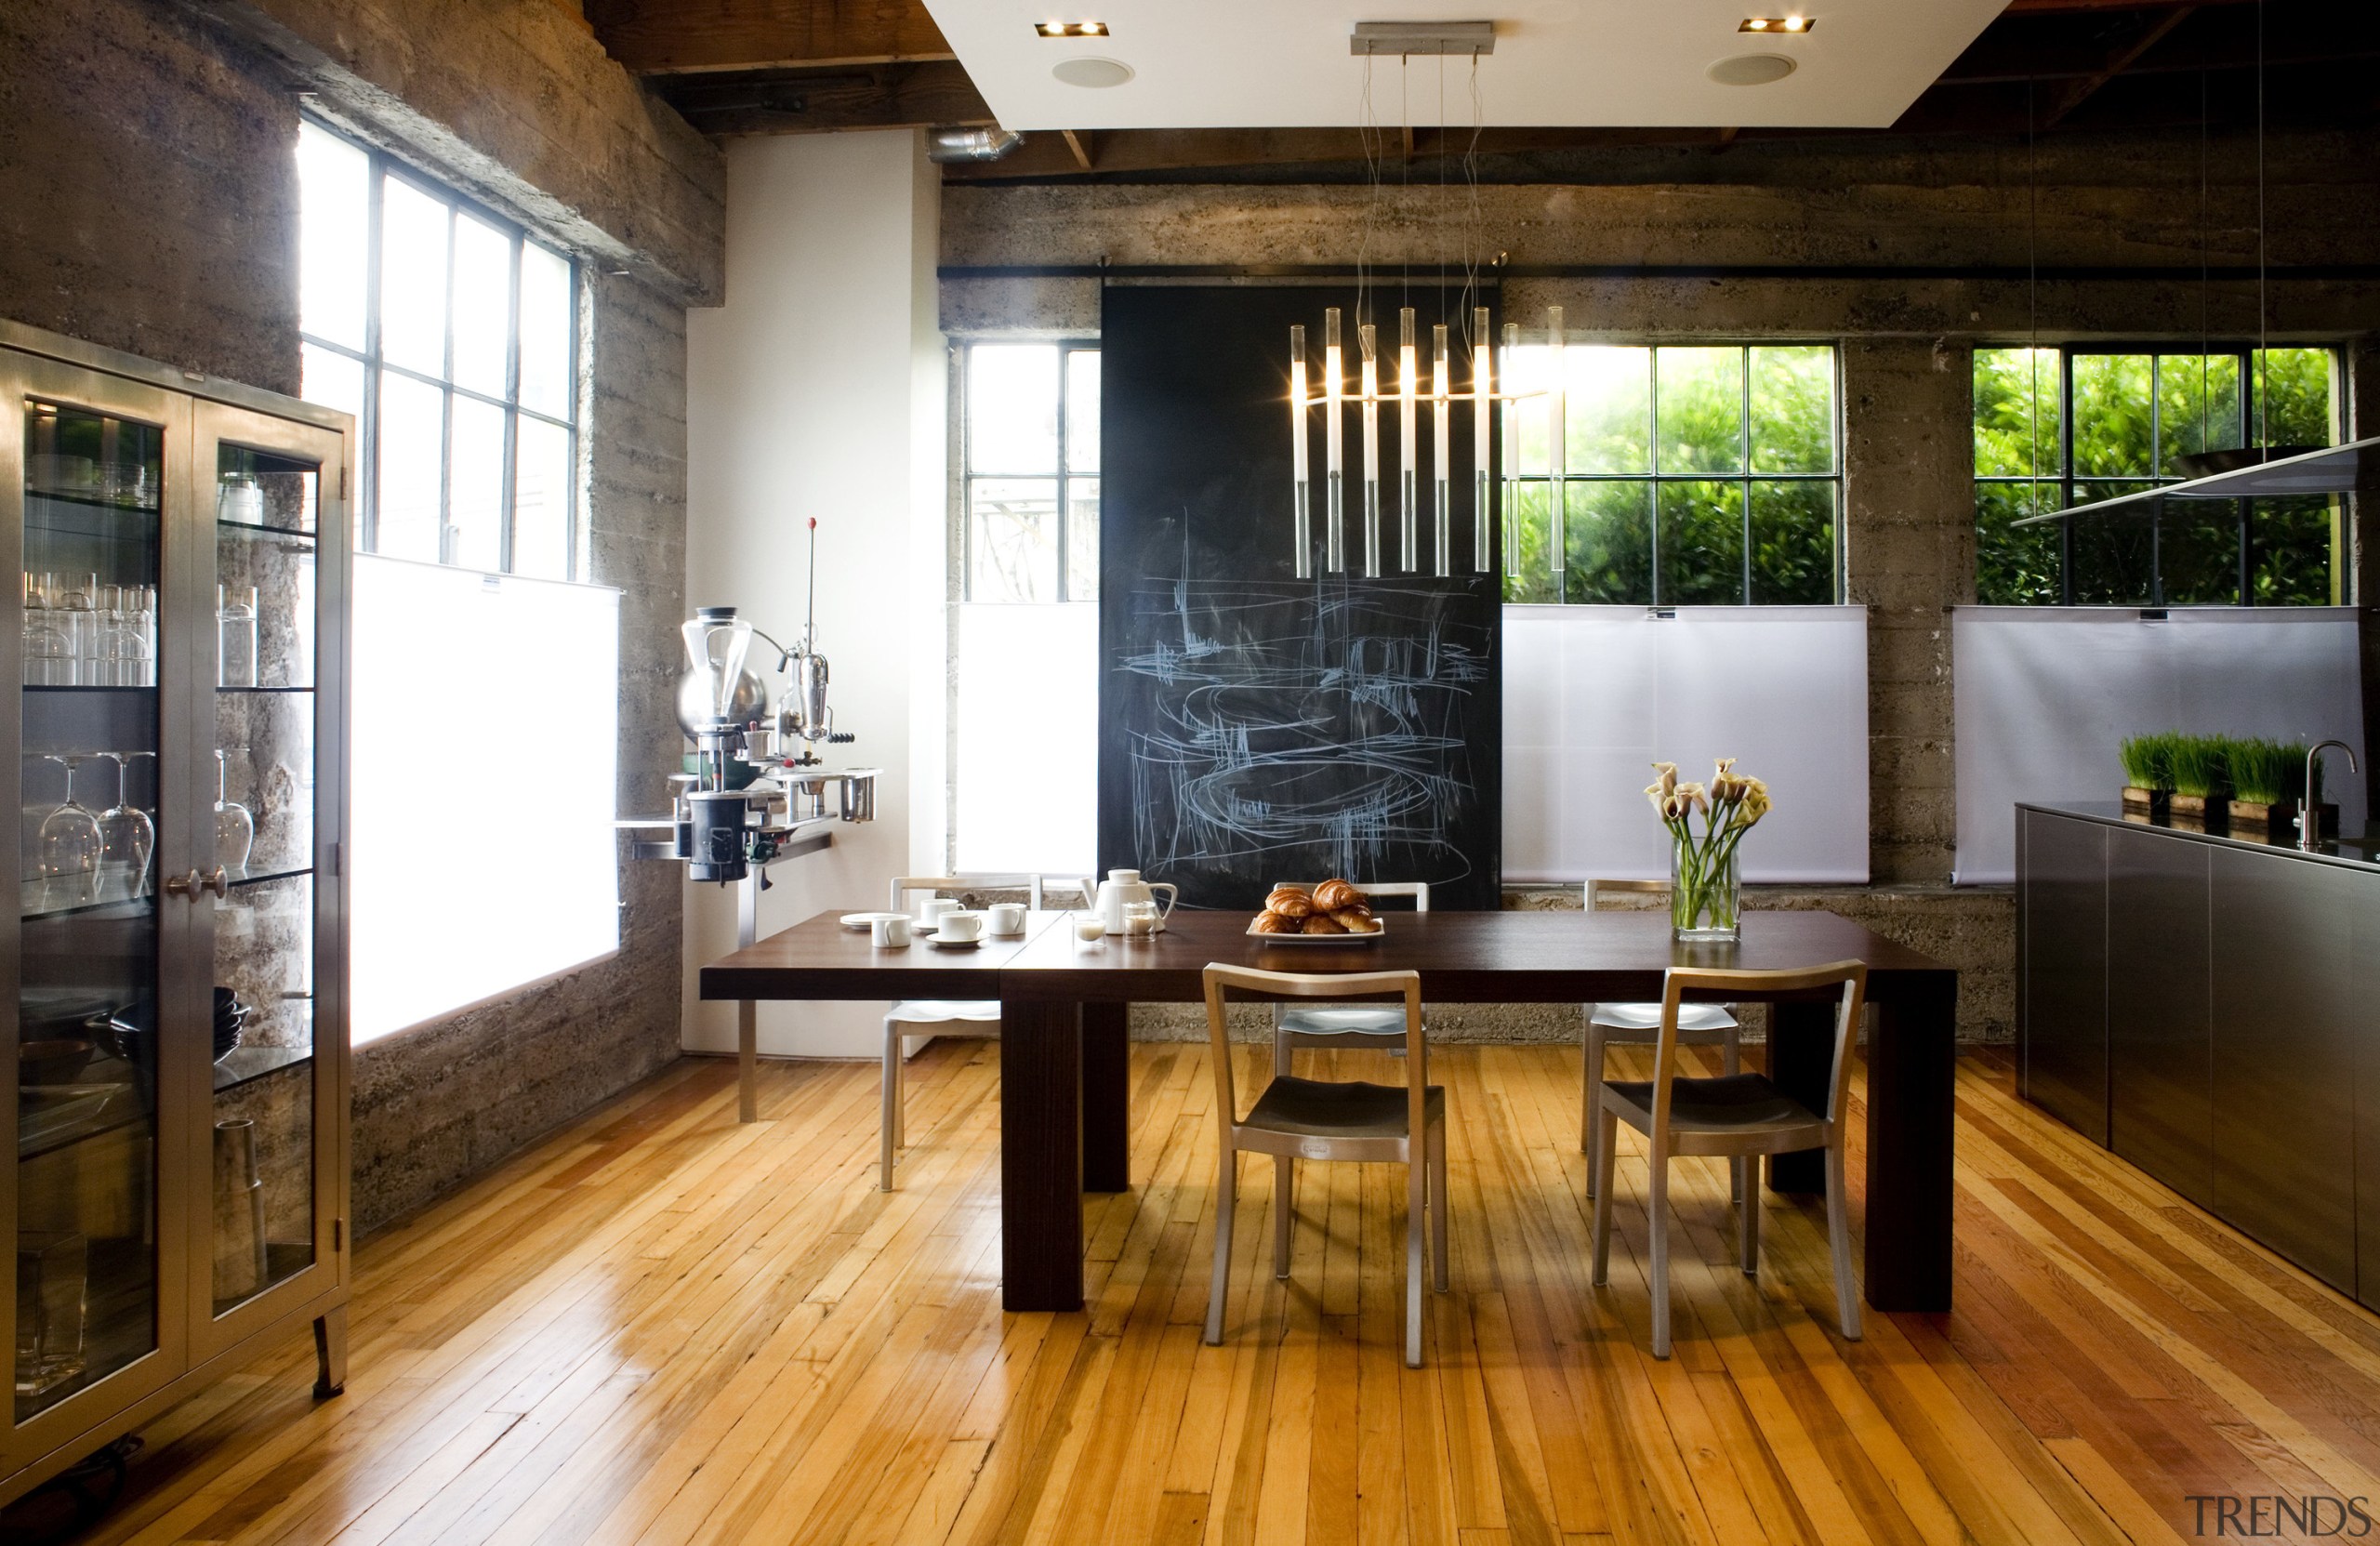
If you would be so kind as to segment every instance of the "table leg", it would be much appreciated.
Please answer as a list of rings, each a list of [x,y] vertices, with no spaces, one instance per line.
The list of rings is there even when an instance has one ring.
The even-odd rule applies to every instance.
[[[1878,1010],[1876,1029],[1868,1048],[1865,1297],[1876,1310],[1944,1313],[1951,1308],[1956,978],[1943,972],[1902,990]]]
[[[1130,1189],[1130,1099],[1127,1003],[1092,1002],[1081,1008],[1081,1067],[1083,1139],[1083,1191],[1101,1193],[1119,1193]]]
[[[757,1121],[757,1031],[755,1000],[746,999],[737,1002],[739,1106],[739,1122],[749,1123]]]
[[[1077,1310],[1083,1305],[1083,1071],[1081,1008],[1078,1004],[1003,998],[998,1044],[1001,1072],[1001,1213],[1003,1304],[1009,1312]]]
[[[1829,1099],[1835,1009],[1830,1001],[1786,1001],[1770,1004],[1771,1024],[1765,1050],[1767,1076],[1773,1083],[1814,1112],[1824,1112]],[[1825,1188],[1825,1149],[1816,1148],[1768,1156],[1768,1187],[1776,1192],[1823,1195]]]

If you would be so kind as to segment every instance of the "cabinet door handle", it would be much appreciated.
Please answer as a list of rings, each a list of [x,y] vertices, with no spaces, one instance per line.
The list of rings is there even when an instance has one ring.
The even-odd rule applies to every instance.
[[[218,865],[208,874],[192,869],[184,876],[165,878],[163,887],[166,894],[195,902],[202,893],[210,892],[219,899],[228,897],[228,880],[226,869]]]

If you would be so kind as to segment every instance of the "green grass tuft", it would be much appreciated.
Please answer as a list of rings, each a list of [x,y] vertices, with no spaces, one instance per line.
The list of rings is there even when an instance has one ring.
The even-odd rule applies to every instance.
[[[2173,788],[2172,755],[2174,744],[2181,738],[2175,733],[2158,733],[2127,738],[2120,744],[2119,755],[2129,786],[2164,792]]]
[[[2228,743],[2220,737],[2177,734],[2173,747],[2171,762],[2174,792],[2186,797],[2213,799],[2228,795]]]
[[[2227,744],[2227,767],[2236,799],[2270,805],[2280,804],[2294,798],[2296,784],[2303,782],[2303,746],[2265,739],[2243,739]]]

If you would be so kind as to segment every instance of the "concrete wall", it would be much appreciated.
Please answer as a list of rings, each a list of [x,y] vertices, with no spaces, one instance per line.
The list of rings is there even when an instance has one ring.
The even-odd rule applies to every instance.
[[[830,697],[836,726],[859,739],[824,753],[829,765],[881,767],[875,823],[836,827],[832,851],[781,863],[760,904],[762,935],[831,906],[875,905],[889,875],[928,872],[940,847],[940,696],[911,690],[915,673],[938,683],[942,673],[944,349],[933,309],[939,183],[916,130],[733,140],[728,151],[727,305],[691,315],[694,473],[686,588],[694,605],[731,604],[777,640],[793,641],[803,628],[808,520],[818,521],[818,642],[832,665]],[[728,1051],[735,1046],[733,1006],[694,998],[694,970],[735,947],[734,892],[705,887],[691,892],[685,927],[685,1040],[690,1049]],[[760,1005],[760,1048],[782,1055],[875,1056],[880,1049],[881,1004]]]
[[[1749,905],[1829,905],[1961,967],[1963,1036],[1999,1040],[2013,1033],[2013,903],[2005,890],[1949,888],[1955,840],[1950,606],[1973,601],[1971,350],[1977,341],[2152,337],[2254,337],[2258,326],[2254,284],[2127,280],[2059,271],[2254,261],[2254,144],[2228,137],[2210,146],[2202,218],[2198,135],[2053,139],[2030,165],[2022,144],[1873,140],[1752,143],[1726,150],[1628,152],[1498,165],[1479,191],[1475,227],[1461,185],[1443,192],[1427,165],[1374,197],[1360,182],[952,185],[943,195],[945,265],[1349,263],[1362,240],[1382,274],[1472,251],[1521,265],[1794,265],[1805,277],[1516,278],[1505,287],[1506,314],[1526,325],[1562,303],[1572,339],[1805,337],[1842,341],[1847,598],[1871,609],[1871,888],[1761,891]],[[2265,151],[2273,264],[2374,263],[2380,253],[2361,211],[2380,205],[2380,139],[2345,134],[2271,138]],[[1096,281],[954,277],[944,284],[944,324],[956,332],[1098,327]],[[2380,327],[2380,288],[2363,280],[2275,278],[2270,287],[2272,336],[2343,341]],[[1554,1021],[1523,1011],[1477,1015],[1479,1033],[1555,1034]],[[2003,274],[1956,278],[1937,271],[1995,267]],[[2030,261],[2048,271],[2037,285],[2021,278]]]
[[[717,152],[641,92],[571,15],[549,2],[411,4],[394,0],[268,0],[264,3],[79,0],[74,6],[0,6],[0,314],[284,392],[298,387],[295,146],[302,91],[320,110],[427,171],[523,219],[584,259],[591,324],[584,391],[596,580],[623,588],[620,791],[624,808],[656,806],[678,745],[668,696],[683,597],[685,445],[684,306],[720,293],[724,171]],[[503,1003],[377,1041],[357,1054],[354,1102],[355,1222],[363,1230],[409,1210],[677,1056],[681,879],[668,865],[625,868],[622,950],[615,957]]]

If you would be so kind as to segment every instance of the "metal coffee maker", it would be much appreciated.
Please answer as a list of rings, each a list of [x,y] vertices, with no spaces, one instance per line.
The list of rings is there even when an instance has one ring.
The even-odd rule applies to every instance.
[[[677,704],[680,725],[697,748],[697,767],[690,786],[681,786],[676,803],[677,852],[688,864],[690,879],[713,881],[739,880],[747,874],[747,828],[753,814],[748,764],[739,760],[747,729],[769,716],[766,684],[745,667],[754,631],[731,607],[705,607],[681,628],[690,663],[678,686]]]

